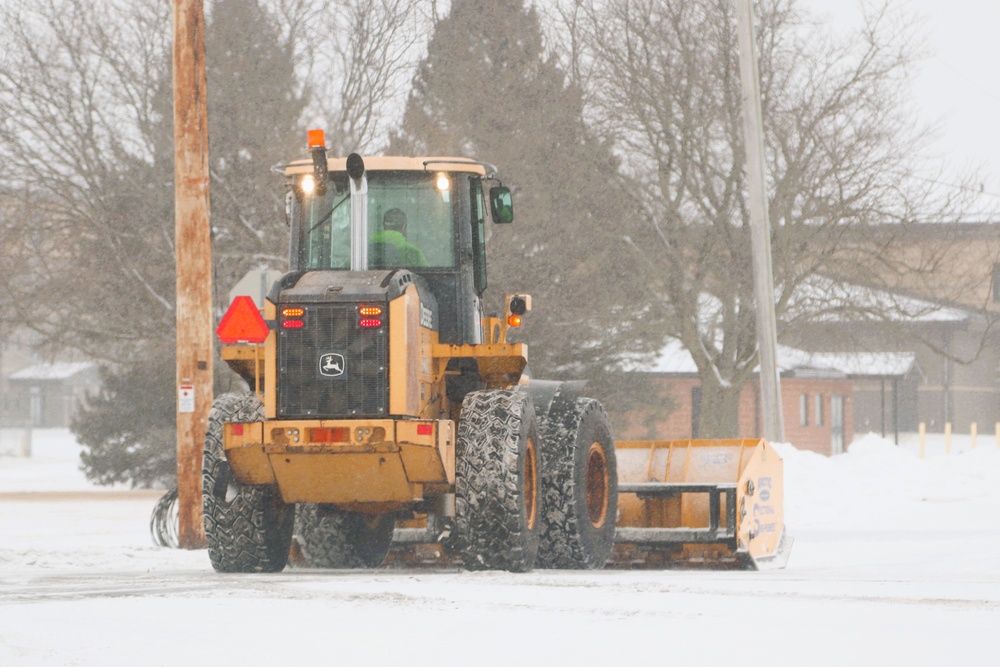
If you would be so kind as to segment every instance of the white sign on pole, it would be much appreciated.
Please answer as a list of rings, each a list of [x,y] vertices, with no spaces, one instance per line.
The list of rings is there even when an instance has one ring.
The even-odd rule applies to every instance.
[[[193,385],[183,384],[185,385],[179,385],[178,402],[178,412],[183,413],[193,413],[195,410],[195,393]]]

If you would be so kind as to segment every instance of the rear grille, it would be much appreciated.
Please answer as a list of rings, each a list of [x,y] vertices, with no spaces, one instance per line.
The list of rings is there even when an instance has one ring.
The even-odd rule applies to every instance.
[[[357,304],[305,307],[304,327],[297,329],[278,328],[278,416],[284,418],[323,418],[378,417],[387,415],[388,362],[387,353],[387,325],[374,329],[360,329]]]

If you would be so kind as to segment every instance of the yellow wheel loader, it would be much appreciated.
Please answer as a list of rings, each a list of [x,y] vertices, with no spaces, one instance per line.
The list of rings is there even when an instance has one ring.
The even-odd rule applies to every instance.
[[[253,390],[218,397],[209,418],[203,462],[203,510],[210,560],[222,572],[280,571],[292,554],[318,567],[376,567],[388,557],[437,559],[471,569],[598,568],[613,560],[624,565],[659,564],[672,560],[753,564],[776,556],[783,533],[780,459],[767,444],[716,442],[714,446],[628,443],[617,452],[605,411],[597,401],[581,397],[582,383],[541,381],[527,377],[527,347],[506,337],[532,306],[528,295],[507,295],[503,317],[485,317],[482,299],[487,286],[486,224],[513,222],[513,199],[492,165],[460,157],[328,157],[322,130],[309,131],[309,158],[278,167],[286,182],[286,211],[291,233],[289,271],[271,287],[262,310],[248,297],[236,297],[218,326],[223,358]]]

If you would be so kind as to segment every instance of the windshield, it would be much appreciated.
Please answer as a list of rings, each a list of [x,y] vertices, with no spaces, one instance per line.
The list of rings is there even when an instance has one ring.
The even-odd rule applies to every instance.
[[[452,268],[455,264],[455,201],[456,175],[439,172],[376,172],[367,172],[368,186],[368,264],[370,269],[389,268],[433,269]],[[298,266],[304,270],[350,269],[350,193],[346,174],[331,174],[324,195],[299,195],[298,217],[299,233]]]

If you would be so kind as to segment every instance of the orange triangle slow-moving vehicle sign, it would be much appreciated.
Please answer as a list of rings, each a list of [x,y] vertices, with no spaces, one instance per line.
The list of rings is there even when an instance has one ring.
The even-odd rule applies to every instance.
[[[252,298],[248,296],[236,296],[232,302],[229,308],[223,317],[216,331],[218,337],[223,344],[233,344],[241,342],[260,344],[264,342],[269,331],[266,321],[264,320]]]

